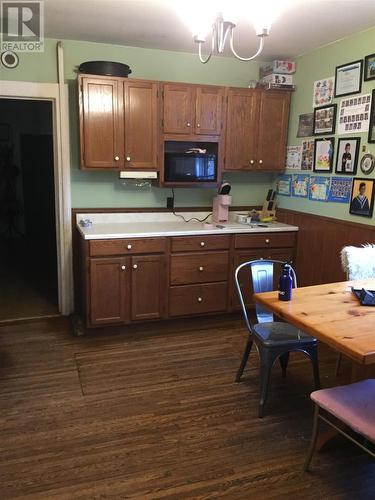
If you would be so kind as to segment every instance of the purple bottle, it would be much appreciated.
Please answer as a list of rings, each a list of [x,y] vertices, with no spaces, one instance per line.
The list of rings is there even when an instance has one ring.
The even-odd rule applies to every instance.
[[[284,263],[282,268],[282,272],[279,281],[279,293],[278,298],[282,301],[290,301],[292,297],[292,285],[293,283],[290,268],[290,264]]]

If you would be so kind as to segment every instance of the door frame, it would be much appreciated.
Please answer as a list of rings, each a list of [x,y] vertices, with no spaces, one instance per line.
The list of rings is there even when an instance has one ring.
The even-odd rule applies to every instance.
[[[54,83],[42,83],[19,81],[1,81],[0,98],[32,100],[46,100],[52,102],[53,118],[54,179],[55,189],[55,207],[57,256],[58,300],[59,312],[64,315],[68,315],[73,312],[73,277],[72,244],[71,202],[70,183],[70,150],[69,133],[68,84],[61,85]]]

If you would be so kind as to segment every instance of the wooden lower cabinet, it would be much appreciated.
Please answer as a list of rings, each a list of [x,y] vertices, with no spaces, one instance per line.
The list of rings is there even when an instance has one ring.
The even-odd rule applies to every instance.
[[[175,317],[209,314],[234,311],[240,306],[234,279],[234,274],[237,267],[244,262],[264,258],[269,258],[282,261],[293,261],[295,251],[296,233],[290,232],[275,233],[189,236],[184,237],[136,238],[105,240],[92,240],[82,245],[82,265],[88,268],[88,273],[82,268],[86,301],[81,308],[86,320],[86,327],[93,327],[124,324]],[[240,275],[240,280],[246,290],[245,297],[246,304],[252,305],[252,290],[249,272],[245,270]],[[275,273],[275,288],[280,272],[276,268]]]
[[[164,296],[166,293],[165,270],[165,255],[156,255],[152,256],[135,256],[131,258],[131,321],[158,319],[163,316],[165,307],[165,301]]]
[[[89,284],[90,310],[90,323],[95,326],[105,324],[124,323],[127,318],[127,309],[126,304],[129,298],[128,285],[125,277],[127,260],[126,258],[115,257],[117,258],[103,258],[91,259],[90,263]]]
[[[225,281],[224,283],[217,283],[179,286],[171,287],[169,293],[169,315],[173,317],[178,316],[183,316],[219,312],[223,312],[227,309],[228,287]]]

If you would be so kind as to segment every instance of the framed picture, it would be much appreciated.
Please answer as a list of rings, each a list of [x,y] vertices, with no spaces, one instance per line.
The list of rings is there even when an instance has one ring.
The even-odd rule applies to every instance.
[[[375,156],[369,153],[364,155],[361,159],[360,166],[360,168],[363,174],[368,175],[374,170],[375,166]]]
[[[327,138],[315,139],[314,152],[314,163],[313,168],[314,172],[323,172],[328,173],[332,172],[333,164],[334,144],[335,140],[334,137]]]
[[[313,134],[313,113],[305,113],[307,114],[303,114],[299,115],[299,121],[297,135],[298,138],[303,137],[311,137]]]
[[[375,180],[371,179],[361,178],[354,178],[353,183],[349,213],[356,215],[367,217],[372,217],[373,211],[375,189],[374,188]]]
[[[335,91],[334,96],[337,97],[358,93],[361,91],[362,83],[362,76],[363,60],[359,60],[336,67],[335,74]]]
[[[375,143],[375,88],[372,92],[372,101],[369,120],[369,125],[368,142],[371,143]]]
[[[364,80],[367,81],[371,80],[375,80],[375,53],[366,56],[364,62],[365,60],[364,67]]]
[[[337,104],[331,104],[329,105],[314,109],[314,122],[313,129],[314,135],[318,135],[333,134],[335,131]]]
[[[336,166],[335,171],[337,174],[356,175],[357,171],[357,165],[360,146],[360,136],[355,138],[339,138],[338,143],[336,161]]]

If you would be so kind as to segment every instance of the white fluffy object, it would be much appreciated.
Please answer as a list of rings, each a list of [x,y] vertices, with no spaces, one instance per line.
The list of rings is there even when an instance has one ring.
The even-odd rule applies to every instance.
[[[364,279],[375,278],[375,244],[367,244],[360,247],[348,246],[343,248],[341,252],[341,259],[343,268],[346,273],[349,280]]]

